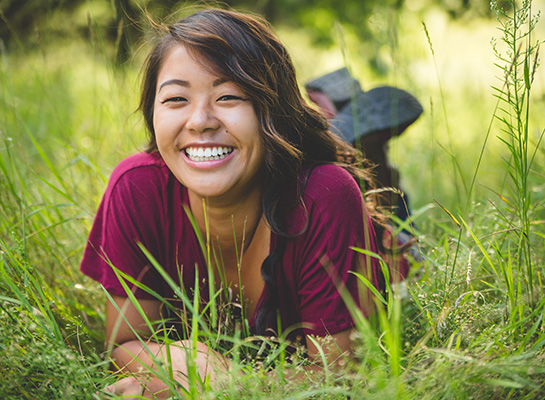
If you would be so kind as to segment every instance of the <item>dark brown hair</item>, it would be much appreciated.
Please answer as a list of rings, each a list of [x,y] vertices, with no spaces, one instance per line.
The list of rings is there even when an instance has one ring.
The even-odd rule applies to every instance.
[[[326,117],[308,105],[302,96],[297,83],[295,69],[285,47],[276,37],[266,23],[258,18],[236,12],[217,9],[200,10],[170,26],[167,33],[154,48],[146,60],[140,105],[150,136],[147,152],[157,151],[153,122],[157,77],[163,61],[173,46],[182,45],[194,54],[207,60],[217,74],[239,85],[252,102],[260,124],[265,153],[266,182],[264,182],[263,209],[269,225],[274,233],[286,240],[289,236],[283,228],[282,218],[283,212],[282,203],[287,189],[296,186],[303,167],[327,163],[340,164],[356,178],[362,178],[366,182],[371,182],[368,170],[356,166],[356,149],[330,132]],[[272,253],[262,266],[262,274],[272,297],[276,292],[274,274],[277,262],[282,255]],[[276,299],[270,298],[258,321],[258,331],[271,307],[275,307]],[[294,205],[301,201],[301,189],[298,193]]]

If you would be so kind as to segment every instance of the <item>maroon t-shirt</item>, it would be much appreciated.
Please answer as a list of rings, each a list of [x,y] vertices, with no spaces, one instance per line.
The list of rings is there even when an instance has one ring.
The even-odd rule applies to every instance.
[[[351,271],[360,272],[377,287],[380,280],[380,268],[376,259],[362,256],[349,247],[363,247],[373,252],[377,252],[375,235],[364,205],[359,187],[348,172],[335,165],[319,165],[311,170],[303,192],[303,204],[288,212],[283,221],[287,221],[289,233],[299,233],[307,226],[302,234],[287,240],[285,250],[276,270],[275,280],[278,290],[279,308],[283,330],[293,326],[299,326],[290,336],[294,337],[302,333],[322,336],[337,333],[353,326],[352,317],[339,292],[339,284],[349,292],[367,316],[371,309],[370,294]],[[126,294],[111,265],[136,279],[166,299],[174,298],[173,291],[150,263],[138,245],[139,242],[147,249],[171,277],[189,292],[195,287],[195,271],[199,273],[202,296],[207,297],[207,268],[196,234],[183,206],[189,204],[187,189],[175,178],[158,154],[139,153],[124,159],[114,170],[94,221],[81,265],[81,271],[102,284],[109,293],[122,296]],[[154,298],[143,290],[132,288],[137,298]],[[271,234],[271,251],[275,248],[278,238]],[[250,318],[250,327],[254,324],[255,315]]]

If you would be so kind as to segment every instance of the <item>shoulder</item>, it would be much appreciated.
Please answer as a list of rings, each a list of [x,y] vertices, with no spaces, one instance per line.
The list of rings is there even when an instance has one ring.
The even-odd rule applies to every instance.
[[[169,170],[159,154],[155,153],[136,153],[122,160],[114,169],[110,178],[110,184],[115,185],[119,180],[142,177],[142,178],[151,177],[163,174]]]
[[[113,170],[104,197],[107,203],[114,199],[125,201],[148,202],[155,202],[165,194],[174,179],[166,165],[158,153],[137,153],[122,160]]]
[[[335,205],[336,208],[348,203],[361,207],[362,196],[361,191],[356,181],[349,172],[339,166],[332,164],[323,164],[312,168],[308,173],[308,177],[304,189],[303,195],[306,201],[310,201],[321,208]]]
[[[355,179],[343,168],[333,164],[325,164],[307,168],[301,172],[299,183],[302,189],[302,201],[293,209],[289,211],[285,217],[285,221],[289,234],[295,234],[311,230],[313,225],[316,230],[318,226],[329,227],[338,226],[342,224],[360,221],[365,211],[365,206],[360,189]]]

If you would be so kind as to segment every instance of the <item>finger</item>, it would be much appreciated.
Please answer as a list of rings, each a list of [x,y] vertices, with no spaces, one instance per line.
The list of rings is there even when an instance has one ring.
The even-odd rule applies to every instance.
[[[106,390],[116,395],[133,396],[141,396],[143,390],[141,384],[137,378],[133,377],[126,377],[107,387]]]

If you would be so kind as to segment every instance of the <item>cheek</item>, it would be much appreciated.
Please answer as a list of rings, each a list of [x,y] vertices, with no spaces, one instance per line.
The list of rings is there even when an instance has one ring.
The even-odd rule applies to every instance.
[[[266,166],[266,153],[264,144],[261,137],[257,137],[253,142],[252,149],[252,164],[256,169],[261,170]]]
[[[158,137],[161,130],[161,126],[160,121],[161,121],[156,111],[154,111],[152,121],[154,130],[156,137]]]
[[[163,141],[171,139],[175,130],[173,126],[173,122],[167,113],[161,112],[154,112],[153,121],[153,125],[157,143],[158,142]]]

